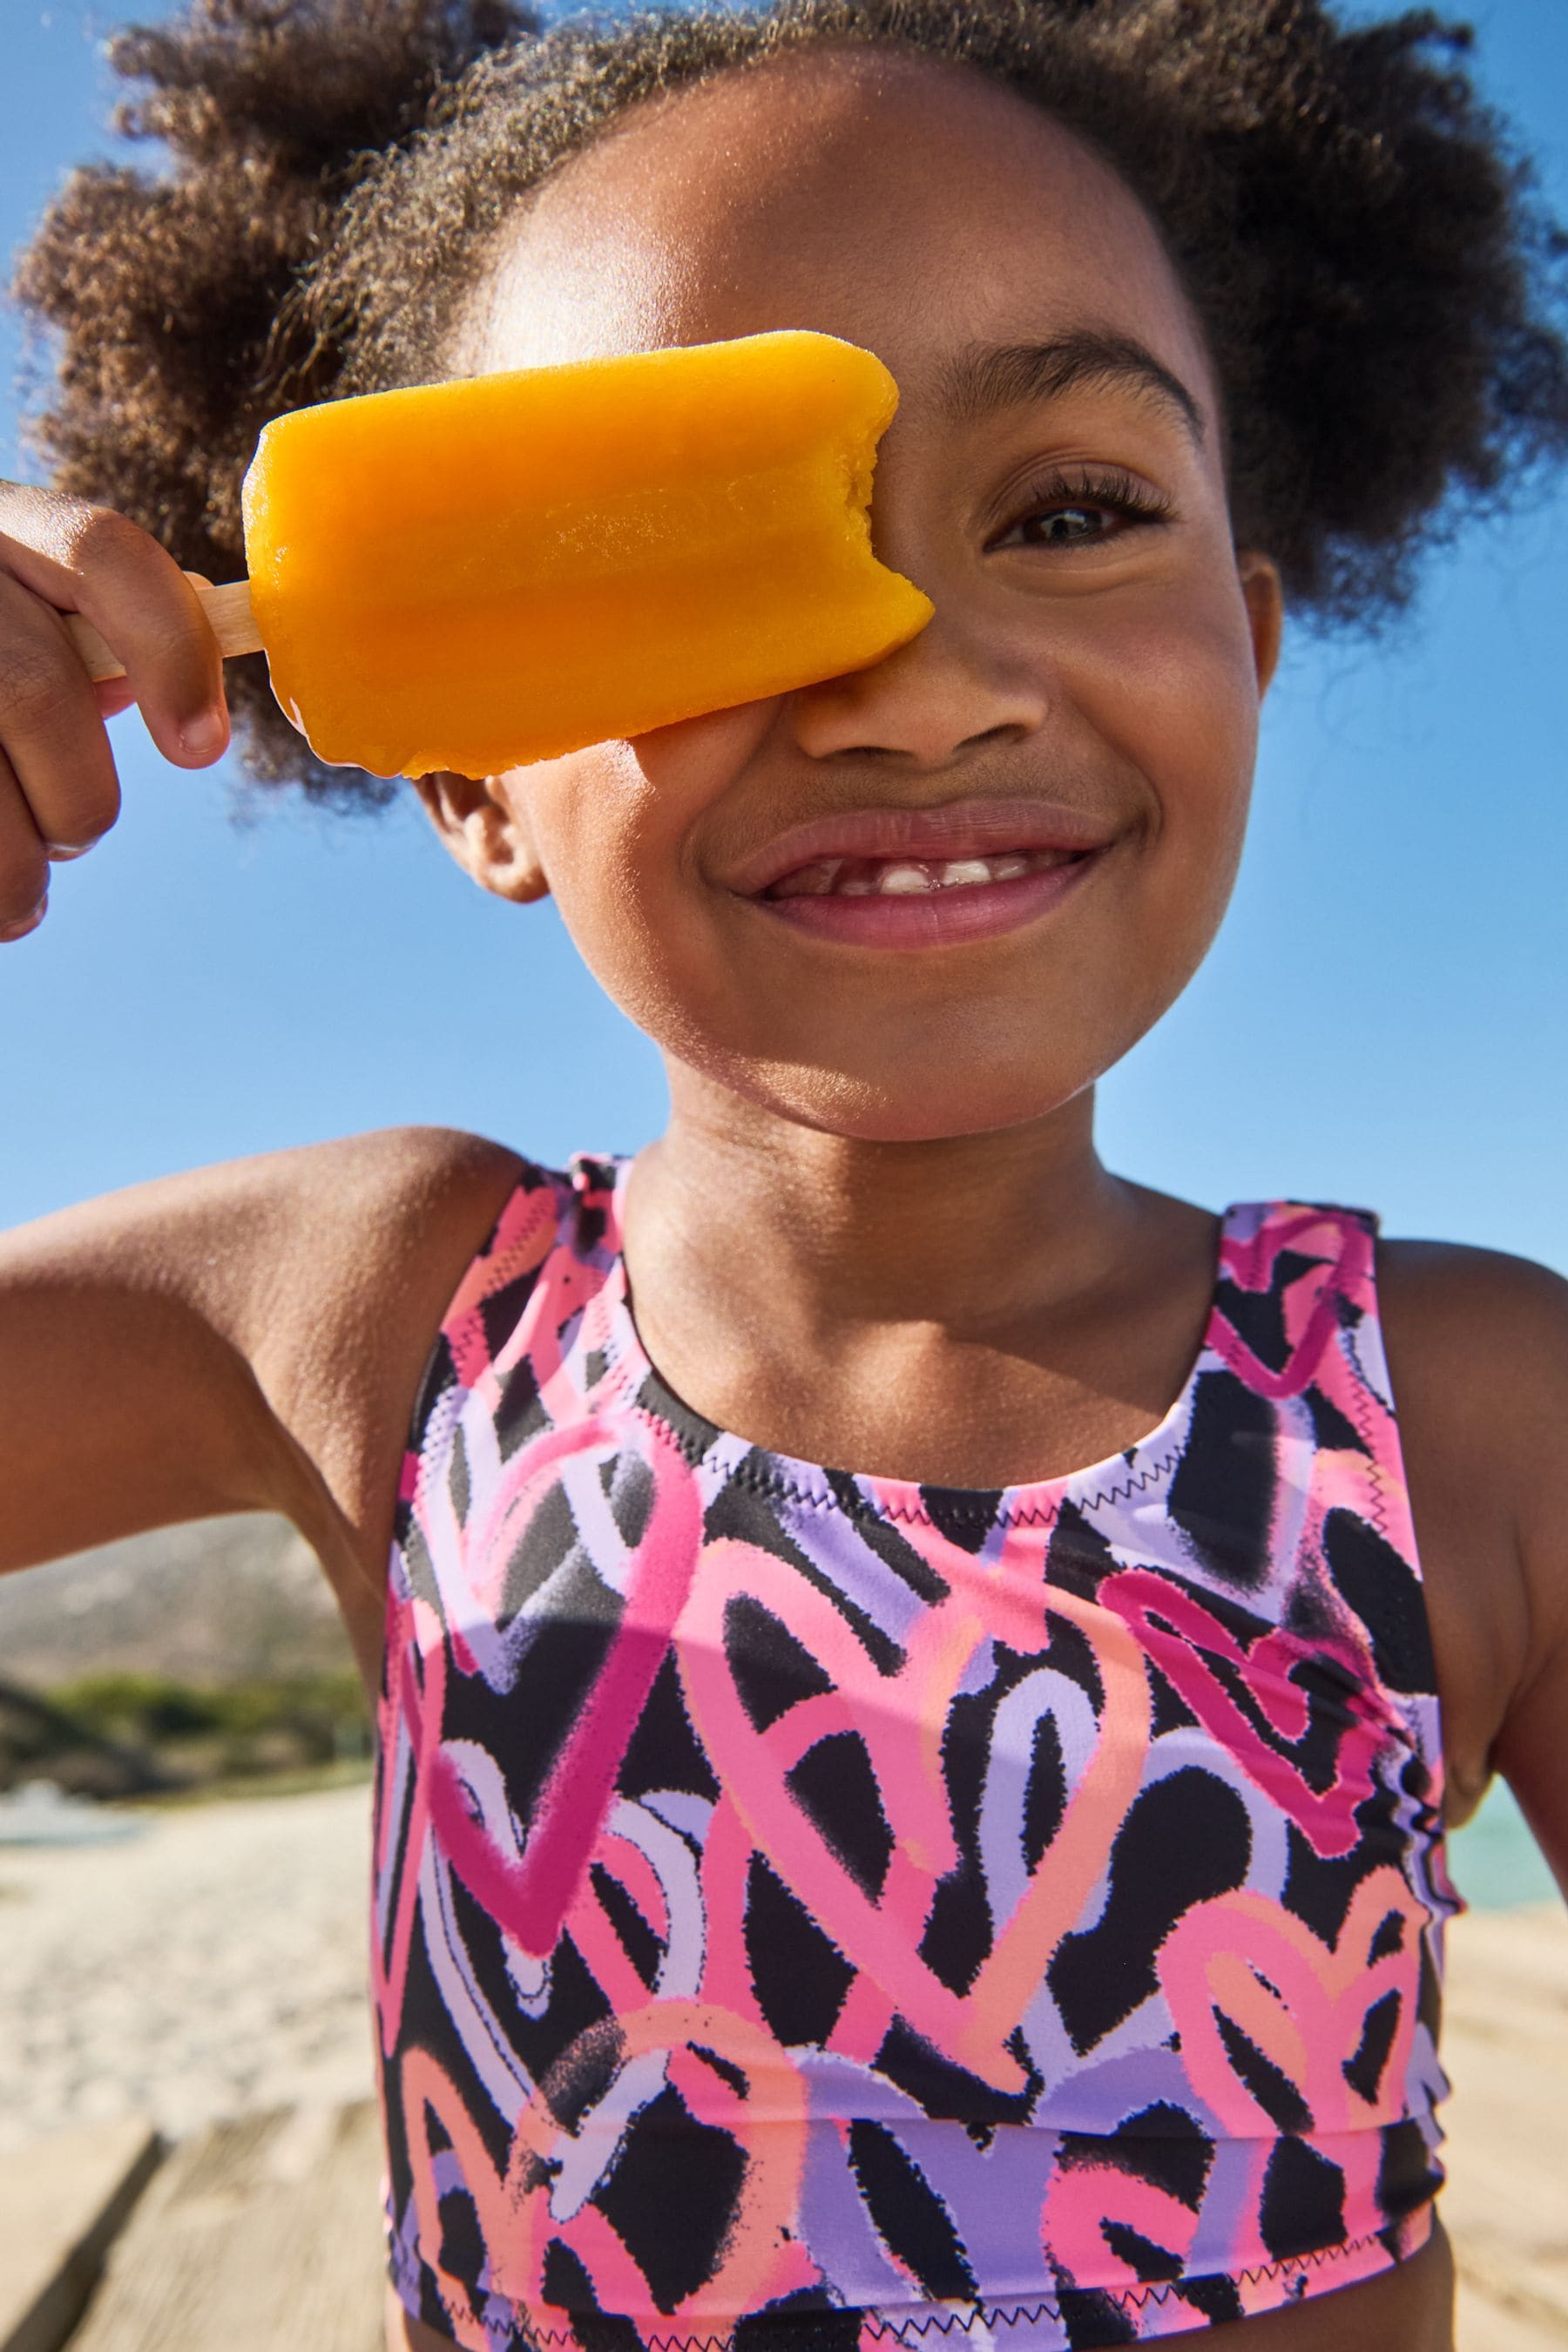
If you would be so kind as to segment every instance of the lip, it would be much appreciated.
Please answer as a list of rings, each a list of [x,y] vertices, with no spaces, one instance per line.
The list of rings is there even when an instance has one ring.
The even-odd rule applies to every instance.
[[[1109,819],[1041,799],[965,800],[921,809],[882,805],[822,817],[788,829],[752,855],[724,879],[730,890],[752,900],[801,866],[834,857],[942,863],[1021,851],[1059,851],[1085,859],[1108,846],[1116,830]],[[1025,886],[1022,881],[972,886],[975,894],[1016,891]],[[934,896],[962,897],[969,894],[963,886]],[[766,901],[769,908],[794,902]]]
[[[1045,915],[1074,893],[1112,845],[1119,830],[1112,820],[1043,798],[970,799],[925,808],[881,805],[819,818],[785,830],[735,869],[727,887],[763,915],[812,937],[847,947],[911,950],[974,942],[1016,929]],[[942,863],[1021,852],[1058,852],[1062,864],[1011,879],[950,886],[918,895],[807,895],[770,898],[763,894],[803,866],[835,858]]]

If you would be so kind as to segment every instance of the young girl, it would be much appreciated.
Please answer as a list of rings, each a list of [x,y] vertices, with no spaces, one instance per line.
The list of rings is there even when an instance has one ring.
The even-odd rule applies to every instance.
[[[122,47],[179,168],[153,184],[94,171],[66,191],[22,268],[23,297],[68,332],[53,437],[60,487],[0,492],[0,903],[12,938],[40,920],[49,863],[84,852],[116,814],[104,714],[133,695],[168,759],[199,768],[227,740],[220,663],[182,568],[237,572],[238,475],[268,415],[335,393],[805,326],[875,349],[903,393],[877,474],[879,548],[935,599],[929,630],[878,667],[532,768],[420,784],[435,834],[483,888],[521,903],[552,891],[589,965],[666,1055],[670,1129],[632,1163],[585,1157],[558,1174],[471,1136],[386,1133],[177,1178],[42,1221],[3,1249],[4,1566],[210,1512],[284,1511],[317,1546],[379,1708],[372,1974],[387,2137],[388,2342],[416,2348],[923,2346],[952,2333],[1024,2352],[1225,2330],[1259,2349],[1436,2352],[1451,2343],[1451,2269],[1436,2220],[1444,1832],[1504,1769],[1558,1867],[1568,1868],[1568,1575],[1560,1499],[1568,1293],[1539,1267],[1443,1245],[1380,1243],[1361,1212],[1275,1202],[1211,1213],[1109,1174],[1092,1146],[1092,1085],[1174,1000],[1211,943],[1234,876],[1283,606],[1363,617],[1394,601],[1444,501],[1568,445],[1568,357],[1540,307],[1541,224],[1433,19],[1343,28],[1314,0],[813,0],[538,37],[502,0],[205,0],[187,22]],[[256,771],[341,793],[250,678],[233,677]],[[58,616],[79,609],[122,656],[129,682],[94,698]]]

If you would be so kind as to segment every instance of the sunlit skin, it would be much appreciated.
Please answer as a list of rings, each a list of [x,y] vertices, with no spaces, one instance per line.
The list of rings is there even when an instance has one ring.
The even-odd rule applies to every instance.
[[[1150,220],[1112,172],[1035,110],[964,70],[889,55],[796,58],[647,109],[548,185],[518,226],[474,310],[458,355],[472,369],[515,368],[799,325],[838,334],[875,350],[899,380],[902,405],[880,452],[874,513],[878,551],[932,596],[937,618],[911,646],[862,674],[476,784],[437,779],[426,800],[453,850],[483,886],[522,899],[548,887],[598,980],[666,1053],[674,1116],[633,1178],[627,1258],[643,1335],[668,1380],[712,1419],[785,1453],[957,1484],[1000,1485],[1068,1469],[1142,1435],[1170,1402],[1197,1347],[1213,1276],[1212,1220],[1106,1175],[1092,1150],[1092,1084],[1161,1016],[1202,960],[1226,908],[1242,845],[1262,694],[1279,646],[1279,583],[1264,553],[1233,548],[1217,392],[1201,332]],[[1052,906],[1000,935],[912,948],[849,944],[795,929],[742,889],[781,834],[840,812],[1036,803],[1071,811],[1099,845]],[[1243,2326],[1262,2346],[1447,2341],[1447,2257],[1440,2243],[1397,2275]],[[1141,348],[1187,396],[1187,404],[1131,378],[983,404],[960,390],[978,354],[1089,335]],[[1151,519],[1095,503],[1107,482],[1154,510]]]
[[[642,1335],[668,1380],[712,1419],[784,1452],[902,1475],[993,1486],[1068,1469],[1143,1435],[1175,1394],[1200,1339],[1213,1276],[1213,1220],[1106,1175],[1092,1150],[1092,1086],[1175,999],[1223,917],[1242,846],[1262,694],[1279,646],[1279,583],[1265,554],[1233,548],[1216,389],[1201,333],[1152,225],[1114,173],[1037,110],[964,70],[889,55],[796,58],[647,109],[544,188],[499,258],[458,352],[470,369],[516,368],[795,326],[830,331],[875,350],[899,380],[902,404],[879,454],[874,515],[878,552],[932,596],[937,618],[913,644],[870,671],[472,785],[437,779],[425,796],[450,846],[483,886],[521,899],[548,887],[599,982],[665,1051],[674,1115],[634,1175],[626,1251]],[[1084,817],[1102,845],[1052,908],[1001,936],[910,950],[849,945],[795,930],[734,885],[772,840],[825,814],[1045,799]],[[1396,2277],[1242,2326],[1261,2344],[1349,2347],[1358,2305],[1369,2344],[1446,2342],[1447,2252],[1439,2243]],[[980,406],[957,392],[976,354],[1088,334],[1139,345],[1187,394],[1195,417],[1144,383],[1083,381],[1060,395]],[[1091,492],[1122,475],[1160,520],[1118,516]]]
[[[676,1115],[635,1181],[629,1255],[646,1339],[693,1402],[783,1450],[974,1484],[1070,1467],[1092,1435],[1038,1354],[1048,1310],[1083,1300],[1121,1370],[1113,1445],[1138,1436],[1166,1408],[1195,1347],[1213,1266],[1210,1221],[1105,1180],[1092,1155],[1089,1089],[1185,984],[1222,917],[1242,842],[1260,697],[1279,641],[1279,583],[1266,558],[1232,549],[1215,392],[1199,331],[1151,223],[1114,174],[1030,107],[965,71],[894,57],[840,54],[793,60],[647,108],[547,186],[520,222],[458,346],[461,364],[500,369],[802,325],[873,348],[898,377],[903,403],[880,453],[874,520],[879,553],[933,596],[938,617],[914,644],[871,671],[471,786],[449,781],[426,795],[454,849],[484,885],[516,897],[547,886],[600,982],[667,1052]],[[802,936],[730,886],[758,848],[805,819],[861,807],[910,811],[1042,795],[1086,819],[1105,843],[1056,908],[1000,938],[904,953]],[[1089,332],[1140,345],[1189,395],[1199,423],[1141,383],[1082,383],[1059,398],[960,405],[956,381],[980,354]],[[1163,516],[1123,520],[1083,495],[1120,474]],[[1121,1276],[1149,1359],[1105,1322]],[[988,1391],[982,1416],[963,1408],[978,1369]]]
[[[1192,1369],[1215,1281],[1215,1219],[1104,1171],[1092,1145],[1093,1085],[1181,992],[1222,919],[1243,839],[1261,698],[1279,651],[1280,588],[1266,551],[1232,544],[1216,388],[1201,332],[1153,226],[1111,170],[1038,110],[965,69],[882,51],[813,52],[640,108],[516,211],[437,373],[502,369],[796,326],[836,332],[879,352],[903,392],[878,467],[878,549],[935,600],[931,628],[879,668],[534,769],[422,788],[437,831],[479,884],[521,905],[552,890],[592,970],[666,1055],[673,1118],[632,1175],[626,1249],[640,1335],[669,1385],[721,1426],[810,1461],[963,1486],[1028,1482],[1102,1460],[1156,1424]],[[0,1239],[0,1572],[168,1522],[247,1507],[284,1512],[317,1548],[372,1697],[378,1687],[393,1511],[414,1395],[438,1323],[519,1172],[510,1149],[440,1130],[405,1129],[198,1171],[67,1211]],[[1436,1663],[1449,1821],[1463,1821],[1502,1768],[1568,1885],[1568,1609],[1559,1465],[1568,1411],[1568,1286],[1489,1253],[1400,1242],[1381,1247],[1379,1284]],[[226,740],[217,647],[173,560],[131,523],[75,500],[0,483],[0,940],[33,928],[51,861],[79,854],[114,820],[119,791],[100,715],[134,698],[167,759],[203,767]],[[844,818],[909,852],[945,826],[984,835],[946,854],[1003,853],[1017,827],[1060,835],[1044,884],[970,885],[969,908],[904,897],[899,942],[849,939],[822,895],[777,869],[784,835]],[[1290,2352],[1448,2352],[1452,2271],[1440,2231],[1424,2253],[1367,2284],[1217,2332]],[[83,611],[126,662],[128,682],[95,697],[58,618]],[[548,1008],[523,993],[468,1009],[468,1031],[493,1055]],[[388,2346],[438,2352],[450,2341],[387,2304]],[[983,354],[1046,347],[1052,364],[991,363]]]

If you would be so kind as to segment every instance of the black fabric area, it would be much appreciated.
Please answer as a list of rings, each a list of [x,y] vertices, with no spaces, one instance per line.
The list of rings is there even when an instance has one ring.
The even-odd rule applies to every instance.
[[[412,1592],[433,1611],[440,1622],[445,1623],[445,1606],[437,1580],[433,1561],[421,1528],[411,1509],[403,1505],[400,1508],[397,1525],[397,1537]]]
[[[1442,1985],[1429,1940],[1425,1935],[1419,1940],[1420,1975],[1416,2008],[1417,2021],[1428,2030],[1436,2045],[1439,2040],[1442,2011]]]
[[[901,2017],[894,2017],[874,2060],[877,2073],[915,2099],[927,2117],[963,2124],[973,2132],[989,2132],[1001,2124],[1026,2125],[1043,2084],[1018,2036],[1009,2045],[1025,2071],[1024,2086],[1016,2093],[1005,2092],[953,2063],[913,2031]]]
[[[786,1784],[796,1803],[861,1886],[874,1898],[879,1895],[894,1842],[884,1814],[877,1781],[864,1744],[856,1733],[847,1731],[826,1737],[815,1743],[786,1775]]]
[[[1245,2315],[1238,2285],[1231,2279],[1218,2273],[1205,2277],[1184,2280],[1181,2287],[1181,2298],[1203,2315],[1211,2326],[1242,2319]]]
[[[1047,1584],[1093,1601],[1104,1578],[1116,1572],[1119,1565],[1105,1537],[1071,1500],[1063,1500],[1053,1527],[1047,1552],[1046,1573]]]
[[[1194,1382],[1189,1439],[1170,1481],[1166,1505],[1168,1517],[1186,1536],[1200,1561],[1217,1578],[1240,1590],[1258,1590],[1268,1580],[1270,1535],[1277,1487],[1277,1416],[1273,1405],[1227,1370],[1204,1371]]]
[[[1372,1450],[1358,1429],[1315,1383],[1305,1391],[1305,1401],[1313,1423],[1314,1443],[1321,1451],[1353,1451],[1370,1458]]]
[[[1288,1867],[1283,1898],[1288,1909],[1303,1920],[1324,1943],[1336,1946],[1356,1890],[1376,1867],[1403,1861],[1404,1847],[1390,1822],[1390,1800],[1377,1789],[1356,1811],[1357,1843],[1349,1853],[1338,1856],[1321,1856],[1296,1823],[1287,1825]]]
[[[1436,1688],[1435,1666],[1424,1591],[1420,1582],[1398,1551],[1355,1514],[1342,1507],[1329,1512],[1323,1526],[1323,1550],[1335,1587],[1365,1628],[1372,1643],[1377,1675],[1390,1690],[1427,1694]]]
[[[1281,2261],[1310,2254],[1344,2242],[1344,2182],[1341,2168],[1300,2138],[1281,2137],[1269,2157],[1259,2205],[1259,2234],[1272,2259]]]
[[[962,1489],[932,1485],[920,1487],[921,1505],[936,1530],[960,1549],[971,1554],[979,1554],[995,1524],[1001,1506],[1003,1490]]]
[[[884,1675],[896,1673],[903,1663],[903,1650],[796,1546],[777,1517],[776,1497],[745,1481],[747,1464],[768,1457],[747,1456],[708,1507],[704,1521],[704,1541],[710,1543],[732,1538],[790,1565],[806,1582],[829,1600],[860,1640],[874,1665]]]
[[[507,1560],[496,1623],[503,1633],[552,1578],[556,1580],[547,1607],[550,1618],[573,1617],[613,1626],[618,1622],[624,1606],[620,1595],[604,1581],[581,1546],[575,1521],[563,1486],[556,1481],[542,1493]]]
[[[624,1885],[601,1863],[591,1864],[590,1876],[595,1894],[634,1969],[647,1989],[653,1986],[664,1948],[660,1939]]]
[[[978,2289],[947,2208],[890,2132],[876,2122],[859,2118],[849,2125],[849,2161],[873,2225],[894,2257],[907,2266],[927,2296],[964,2299],[975,2297]]]
[[[549,1431],[552,1424],[539,1394],[531,1361],[524,1356],[500,1378],[499,1401],[491,1415],[501,1461],[509,1461],[527,1442]],[[492,1341],[492,1362],[496,1343]]]
[[[1310,2130],[1313,2120],[1310,2109],[1298,2089],[1222,2009],[1214,2011],[1215,2025],[1236,2075],[1282,2134]]]
[[[1109,2294],[1102,2291],[1079,2289],[1064,2283],[1058,2287],[1058,2304],[1071,2352],[1102,2352],[1103,2347],[1137,2342],[1136,2324],[1128,2311]]]
[[[723,1616],[723,1650],[738,1696],[754,1730],[764,1731],[802,1698],[829,1694],[835,1686],[829,1675],[762,1601],[748,1594],[738,1594],[727,1601]]]
[[[640,1454],[627,1448],[605,1456],[599,1464],[599,1479],[619,1537],[629,1550],[634,1549],[644,1540],[657,1490],[651,1465]]]
[[[1401,1999],[1397,1991],[1392,1990],[1372,2004],[1366,2014],[1362,2038],[1354,2056],[1342,2063],[1342,2073],[1352,2089],[1370,2104],[1378,2098],[1384,2071],[1391,2052],[1400,2019]]]
[[[668,2085],[636,2116],[608,2179],[595,2191],[594,2202],[630,2250],[647,2279],[657,2308],[668,2315],[713,2273],[732,2221],[747,2164],[742,2149],[729,2134],[698,2121]]]
[[[1443,2173],[1427,2147],[1417,2122],[1411,2117],[1384,2127],[1381,2137],[1382,2146],[1377,2190],[1378,2204],[1392,2222],[1399,2221],[1427,2204],[1442,2185]]]
[[[978,1822],[1000,1677],[996,1675],[988,1690],[959,1696],[952,1704],[942,1735],[942,1765],[950,1816],[959,1856],[958,1864],[938,1882],[919,1949],[929,1966],[952,1990],[964,1991],[991,1948],[990,1921],[979,1857]]]
[[[1025,1655],[1009,1651],[1004,1644],[995,1643],[995,1655],[1002,1671],[998,1677],[998,1698],[1016,1681],[1023,1679],[1042,1665],[1072,1680],[1085,1692],[1098,1717],[1104,1708],[1105,1692],[1096,1655],[1086,1633],[1079,1624],[1060,1614],[1052,1614],[1048,1621],[1048,1644],[1043,1654]]]
[[[616,1783],[620,1795],[634,1800],[659,1791],[674,1791],[718,1801],[719,1783],[687,1714],[678,1668],[673,1654],[668,1651],[661,1662],[625,1751]]]
[[[532,1820],[543,1788],[600,1673],[613,1640],[620,1606],[614,1595],[616,1614],[595,1614],[604,1589],[584,1563],[574,1563],[552,1592],[550,1611],[540,1612],[518,1659],[511,1688],[498,1693],[479,1675],[448,1674],[442,1737],[479,1741],[493,1758],[504,1759],[508,1801],[520,1822]]]
[[[1026,1785],[1023,1826],[1023,1850],[1026,1866],[1032,1874],[1060,1826],[1068,1799],[1067,1775],[1058,1727],[1054,1717],[1045,1713],[1036,1722],[1032,1738],[1029,1770]]]
[[[637,1393],[636,1403],[642,1411],[668,1432],[689,1460],[697,1461],[708,1453],[721,1433],[716,1425],[684,1403],[650,1367]]]
[[[1306,1704],[1306,1727],[1293,1739],[1283,1735],[1266,1710],[1249,1657],[1237,1663],[1205,1650],[1204,1664],[1258,1735],[1318,1795],[1328,1791],[1337,1780],[1344,1736],[1359,1720],[1349,1701],[1363,1686],[1334,1657],[1322,1654],[1300,1657],[1292,1663],[1288,1680]]]
[[[470,1483],[466,1440],[462,1424],[458,1420],[454,1428],[447,1481],[448,1496],[458,1526],[466,1525],[470,1505]]]
[[[468,2053],[454,2039],[445,1994],[434,1977],[422,1935],[416,1924],[410,1948],[405,2000],[397,2052],[381,2069],[386,2095],[389,2168],[401,2211],[412,2184],[406,2113],[413,2112],[414,2099],[405,2100],[397,2055],[411,2047],[437,2051],[497,2176],[505,2175],[512,2137],[482,2084],[477,2078]],[[433,2109],[428,2111],[428,2130],[433,2151],[451,2143]]]
[[[1250,1855],[1250,1832],[1245,1805],[1231,1787],[1195,1766],[1171,1773],[1137,1797],[1115,1839],[1110,1862],[1110,1887],[1100,1919],[1092,1929],[1064,1937],[1047,1975],[1074,2048],[1085,2053],[1156,1988],[1155,1954],[1173,1923],[1192,1906],[1243,1885]]]
[[[710,2068],[726,2085],[740,2097],[748,2096],[750,2080],[742,2068],[705,2044],[693,2042],[689,2045],[693,2054]]]
[[[1405,1940],[1406,1920],[1401,1912],[1391,1910],[1380,1924],[1372,1940],[1368,1952],[1369,1965],[1402,1950]]]
[[[1331,1642],[1343,1635],[1343,1627],[1324,1581],[1312,1575],[1301,1575],[1294,1580],[1288,1593],[1280,1621],[1282,1627],[1306,1642]]]
[[[517,1275],[484,1298],[478,1310],[489,1360],[493,1364],[515,1333],[526,1309],[545,1260],[542,1258],[538,1264]]]
[[[460,1926],[475,1974],[494,2011],[503,2021],[506,2040],[532,2079],[540,2082],[593,2028],[605,2029],[610,2013],[607,1999],[569,1935],[562,1937],[551,1959],[548,1999],[537,2016],[524,2011],[504,1968],[505,1944],[494,1922],[485,1917],[473,1899],[465,1895],[459,1904]],[[448,2067],[458,2045],[449,2014],[444,2014],[426,2045],[439,2052]],[[488,2109],[491,2102],[482,2091],[479,2106]],[[504,2171],[507,2157],[503,2147],[500,2168]]]
[[[1125,2222],[1108,2218],[1101,2222],[1101,2235],[1111,2252],[1132,2268],[1142,2284],[1169,2283],[1180,2277],[1183,2259],[1169,2249],[1160,2246]]]
[[[787,2048],[826,2042],[855,1976],[855,1970],[762,1856],[753,1854],[748,1872],[744,1936],[750,1973],[755,1996],[769,2031]]]
[[[1219,1312],[1258,1360],[1271,1372],[1282,1372],[1290,1360],[1291,1346],[1287,1334],[1284,1311],[1286,1296],[1296,1283],[1331,1264],[1327,1258],[1282,1249],[1273,1260],[1269,1287],[1262,1292],[1248,1289],[1223,1275],[1215,1286],[1215,1303]]]
[[[1212,2162],[1214,2145],[1186,2111],[1168,2102],[1156,2102],[1122,2121],[1110,2138],[1083,2144],[1099,2149],[1100,2161],[1113,2155],[1118,2168],[1164,2191],[1196,2211],[1201,2202]]]
[[[733,2336],[733,2352],[856,2352],[862,2321],[859,2310],[829,2307],[819,2291],[806,2291],[785,2305],[771,2306],[738,2320]]]
[[[552,2239],[546,2248],[542,2282],[544,2302],[572,2314],[575,2331],[587,2352],[642,2352],[634,2321],[622,2316],[602,2313],[588,2273],[574,2252],[559,2239]]]
[[[416,1454],[421,1453],[430,1421],[440,1400],[458,1384],[458,1373],[449,1339],[444,1330],[437,1334],[422,1371],[410,1417],[408,1449]]]
[[[454,2188],[439,2197],[440,2246],[434,2258],[439,2268],[459,2280],[477,2280],[488,2259],[486,2243],[472,2198],[466,2189]]]
[[[1182,1696],[1165,1673],[1150,1659],[1146,1659],[1152,1698],[1152,1738],[1158,1738],[1172,1729],[1195,1727],[1199,1721],[1197,1715]]]

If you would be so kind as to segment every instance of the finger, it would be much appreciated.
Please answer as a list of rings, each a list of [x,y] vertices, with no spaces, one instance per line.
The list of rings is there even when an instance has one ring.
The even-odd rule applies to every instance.
[[[114,821],[121,803],[114,761],[91,686],[76,657],[61,618],[5,572],[0,572],[0,748],[42,844],[71,854],[89,848]]]
[[[94,692],[100,717],[105,720],[118,715],[134,704],[134,693],[128,680],[122,677],[95,682]]]
[[[0,751],[0,941],[10,941],[26,936],[40,923],[47,907],[49,869],[46,851],[9,763]]]
[[[107,509],[9,485],[0,494],[0,567],[57,610],[84,614],[116,653],[159,751],[176,764],[195,768],[208,764],[226,748],[228,734],[220,653],[194,587],[172,557],[135,524]]]

